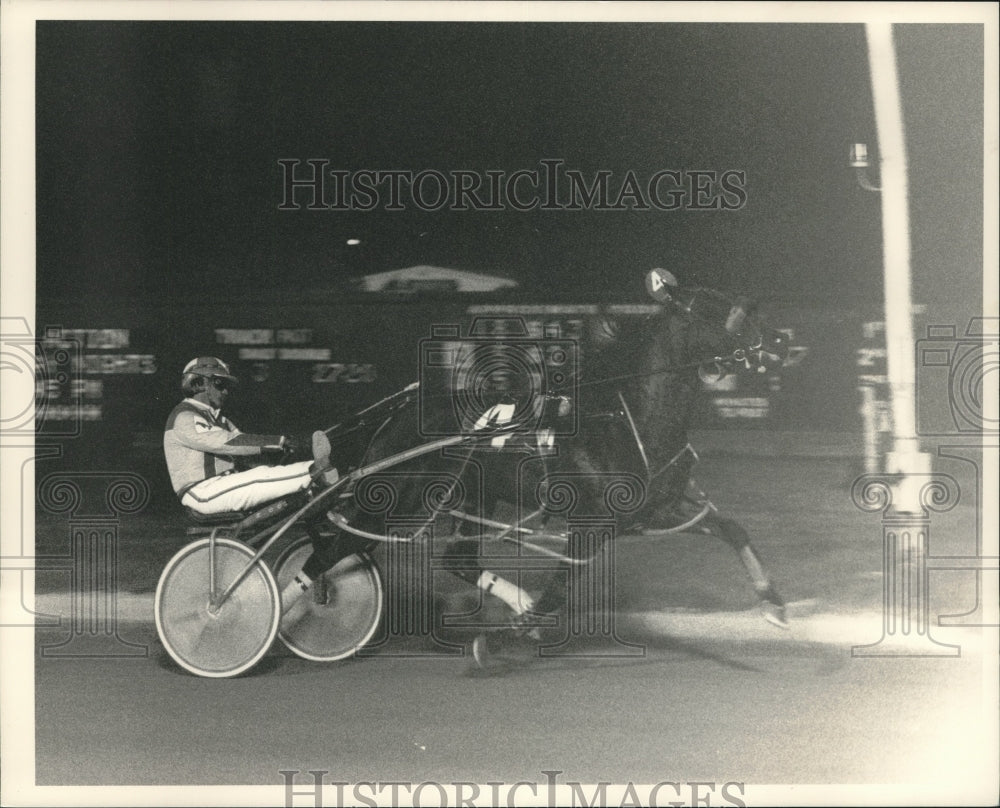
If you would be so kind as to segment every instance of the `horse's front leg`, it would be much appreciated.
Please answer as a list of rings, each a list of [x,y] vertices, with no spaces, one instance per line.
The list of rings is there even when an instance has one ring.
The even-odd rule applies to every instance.
[[[760,607],[765,619],[777,626],[785,629],[789,625],[784,601],[775,588],[756,550],[751,543],[748,532],[740,525],[733,520],[720,517],[715,514],[709,514],[701,525],[702,530],[723,540],[737,552],[743,565],[751,580],[760,602]]]

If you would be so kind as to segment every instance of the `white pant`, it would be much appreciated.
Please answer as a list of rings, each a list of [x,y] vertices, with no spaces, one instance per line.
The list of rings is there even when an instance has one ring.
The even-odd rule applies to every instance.
[[[205,515],[234,511],[246,511],[308,487],[311,480],[311,461],[301,462],[280,466],[260,466],[242,472],[227,474],[209,478],[195,485],[187,491],[181,499],[183,505]]]

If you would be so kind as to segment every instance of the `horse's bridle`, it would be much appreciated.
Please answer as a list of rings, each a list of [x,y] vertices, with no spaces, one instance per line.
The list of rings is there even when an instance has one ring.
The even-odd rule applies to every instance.
[[[749,298],[731,299],[716,290],[706,287],[693,287],[674,291],[664,295],[665,303],[689,323],[701,325],[715,330],[733,345],[731,349],[706,358],[698,364],[699,375],[703,381],[714,381],[742,369],[761,373],[780,366],[788,355],[788,338],[785,333],[768,327],[756,317],[757,304]],[[717,307],[712,316],[704,308]]]

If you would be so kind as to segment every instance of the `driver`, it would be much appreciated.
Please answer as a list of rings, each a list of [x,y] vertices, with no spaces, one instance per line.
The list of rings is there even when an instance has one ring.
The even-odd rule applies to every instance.
[[[324,487],[337,481],[338,473],[330,461],[330,441],[322,431],[314,432],[312,442],[313,460],[283,465],[259,465],[243,471],[236,470],[238,460],[261,457],[264,453],[289,451],[290,443],[287,437],[243,433],[221,412],[232,389],[238,382],[224,362],[215,357],[199,357],[190,361],[183,370],[181,388],[185,397],[168,416],[164,436],[164,451],[172,485],[182,504],[200,516],[249,510],[309,487],[312,482]]]
[[[215,357],[199,357],[190,361],[183,370],[181,388],[185,397],[168,416],[164,436],[164,451],[172,485],[182,504],[195,513],[202,516],[250,510],[299,491],[303,491],[313,485],[322,489],[338,481],[338,473],[330,461],[331,445],[325,433],[317,430],[312,437],[313,460],[281,465],[260,464],[246,470],[237,470],[237,463],[273,452],[289,452],[291,448],[288,437],[243,433],[221,412],[230,392],[238,382],[224,362]],[[314,537],[313,552],[301,570],[280,594],[285,620],[289,620],[288,611],[335,560],[331,555],[333,547]]]

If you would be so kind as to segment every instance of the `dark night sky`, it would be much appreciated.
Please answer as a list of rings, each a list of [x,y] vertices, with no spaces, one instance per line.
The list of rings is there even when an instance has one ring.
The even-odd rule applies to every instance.
[[[850,142],[876,143],[864,32],[860,25],[487,24],[40,22],[37,27],[37,285],[40,297],[90,294],[185,296],[224,289],[277,290],[334,283],[352,276],[421,263],[508,274],[552,298],[628,294],[626,284],[651,265],[669,266],[687,279],[793,301],[866,300],[881,296],[879,197],[858,188],[846,162]],[[977,299],[981,285],[982,203],[982,33],[976,26],[904,26],[898,38],[911,172],[915,299]],[[281,211],[281,158],[322,158],[341,169],[517,170],[537,168],[542,159],[562,159],[569,168],[649,178],[658,169],[745,170],[748,203],[738,211],[607,211],[401,212]],[[362,238],[361,247],[345,247],[348,237]]]

